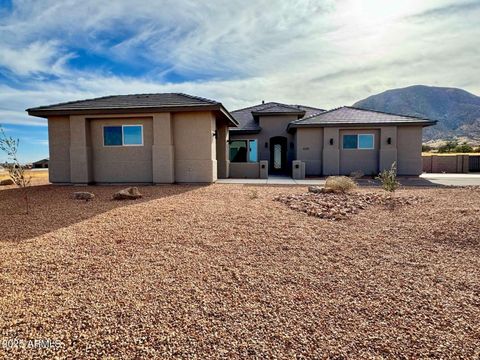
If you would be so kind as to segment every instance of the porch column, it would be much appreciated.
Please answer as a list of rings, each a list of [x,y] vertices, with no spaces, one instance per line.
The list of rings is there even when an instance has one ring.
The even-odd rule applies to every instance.
[[[323,175],[327,176],[330,175],[338,175],[340,171],[340,162],[339,139],[339,128],[327,127],[324,128],[323,151]]]
[[[174,166],[174,144],[173,127],[171,113],[158,113],[153,116],[153,134],[152,157],[152,165],[153,183],[175,183]]]
[[[229,168],[230,164],[228,150],[228,126],[225,124],[217,120],[217,125],[216,132],[217,130],[216,147],[217,163],[218,179],[224,179],[229,177]]]
[[[382,127],[380,130],[379,155],[379,171],[388,170],[393,163],[397,161],[397,126],[391,126],[389,127]],[[398,163],[397,166],[398,169]]]
[[[93,181],[93,176],[91,159],[92,155],[91,149],[90,130],[89,121],[83,116],[70,116],[70,166],[71,182],[77,184],[87,184]]]

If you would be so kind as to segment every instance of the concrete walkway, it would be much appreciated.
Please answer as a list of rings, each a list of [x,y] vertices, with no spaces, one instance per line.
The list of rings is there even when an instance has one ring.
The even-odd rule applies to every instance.
[[[473,185],[480,186],[480,173],[475,174],[423,174],[418,177],[399,177],[399,182],[404,186],[469,186]],[[222,184],[240,184],[263,185],[299,185],[303,186],[316,185],[325,185],[325,178],[318,178],[299,180],[292,179],[291,177],[281,176],[271,176],[267,179],[220,179],[215,183]],[[368,179],[361,179],[357,182],[362,186],[378,186],[379,184],[378,180]]]
[[[313,179],[295,180],[290,177],[282,176],[271,176],[267,179],[220,179],[215,183],[222,184],[246,184],[269,185],[324,185],[326,179]]]

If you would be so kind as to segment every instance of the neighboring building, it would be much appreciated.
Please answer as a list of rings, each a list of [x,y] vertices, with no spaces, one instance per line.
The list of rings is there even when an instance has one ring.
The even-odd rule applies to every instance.
[[[48,118],[50,159],[49,163],[50,181],[55,183],[136,183],[213,182],[220,178],[265,178],[268,174],[299,175],[298,168],[305,169],[301,176],[321,176],[343,174],[360,171],[367,175],[376,174],[396,161],[399,175],[419,175],[422,171],[421,148],[422,128],[437,123],[430,120],[347,107],[327,111],[302,105],[289,105],[271,102],[261,104],[229,113],[220,102],[183,94],[158,94],[112,96],[27,109],[30,115]]]
[[[47,158],[48,159],[43,159],[32,163],[32,168],[36,169],[47,168],[48,168],[49,159]]]
[[[421,146],[423,127],[433,125],[436,121],[414,117],[397,115],[345,106],[328,111],[300,105],[288,105],[276,103],[263,103],[252,107],[232,112],[233,117],[239,122],[239,126],[230,129],[230,141],[231,145],[230,156],[230,170],[233,177],[257,177],[258,172],[257,161],[269,161],[269,173],[292,174],[292,160],[300,161],[305,164],[305,176],[348,175],[355,171],[360,171],[367,175],[376,174],[397,162],[398,175],[419,175],[422,171]],[[250,154],[246,161],[244,155],[236,156],[245,153]]]
[[[30,115],[48,118],[50,159],[49,166],[49,178],[52,183],[162,183],[185,182],[214,182],[219,177],[228,177],[228,151],[227,147],[228,127],[238,124],[220,102],[182,94],[166,94],[152,94],[113,96],[65,103],[28,109]]]

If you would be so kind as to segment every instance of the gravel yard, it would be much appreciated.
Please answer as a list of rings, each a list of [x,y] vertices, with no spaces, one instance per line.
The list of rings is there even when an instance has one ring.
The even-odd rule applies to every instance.
[[[274,198],[307,192],[307,187],[271,187],[217,184],[209,186],[151,186],[139,188],[145,197],[137,201],[116,202],[109,200],[118,187],[57,187],[49,185],[30,187],[31,214],[23,215],[17,188],[0,190],[0,341],[0,358],[110,358],[338,358],[479,358],[480,351],[480,189],[402,189],[395,196],[421,200],[392,207],[374,203],[340,220],[324,219],[294,209]],[[41,340],[54,342],[59,348],[50,348],[14,346],[15,341]],[[73,191],[92,191],[96,199],[87,202],[71,199]],[[360,193],[382,192],[377,189],[359,189]]]

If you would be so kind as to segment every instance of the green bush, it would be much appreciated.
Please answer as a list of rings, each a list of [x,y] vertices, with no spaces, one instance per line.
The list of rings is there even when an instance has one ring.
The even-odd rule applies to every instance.
[[[396,162],[393,162],[390,169],[383,170],[376,178],[376,179],[380,180],[381,183],[384,190],[389,192],[393,192],[398,188],[399,184],[397,180],[397,173]]]

